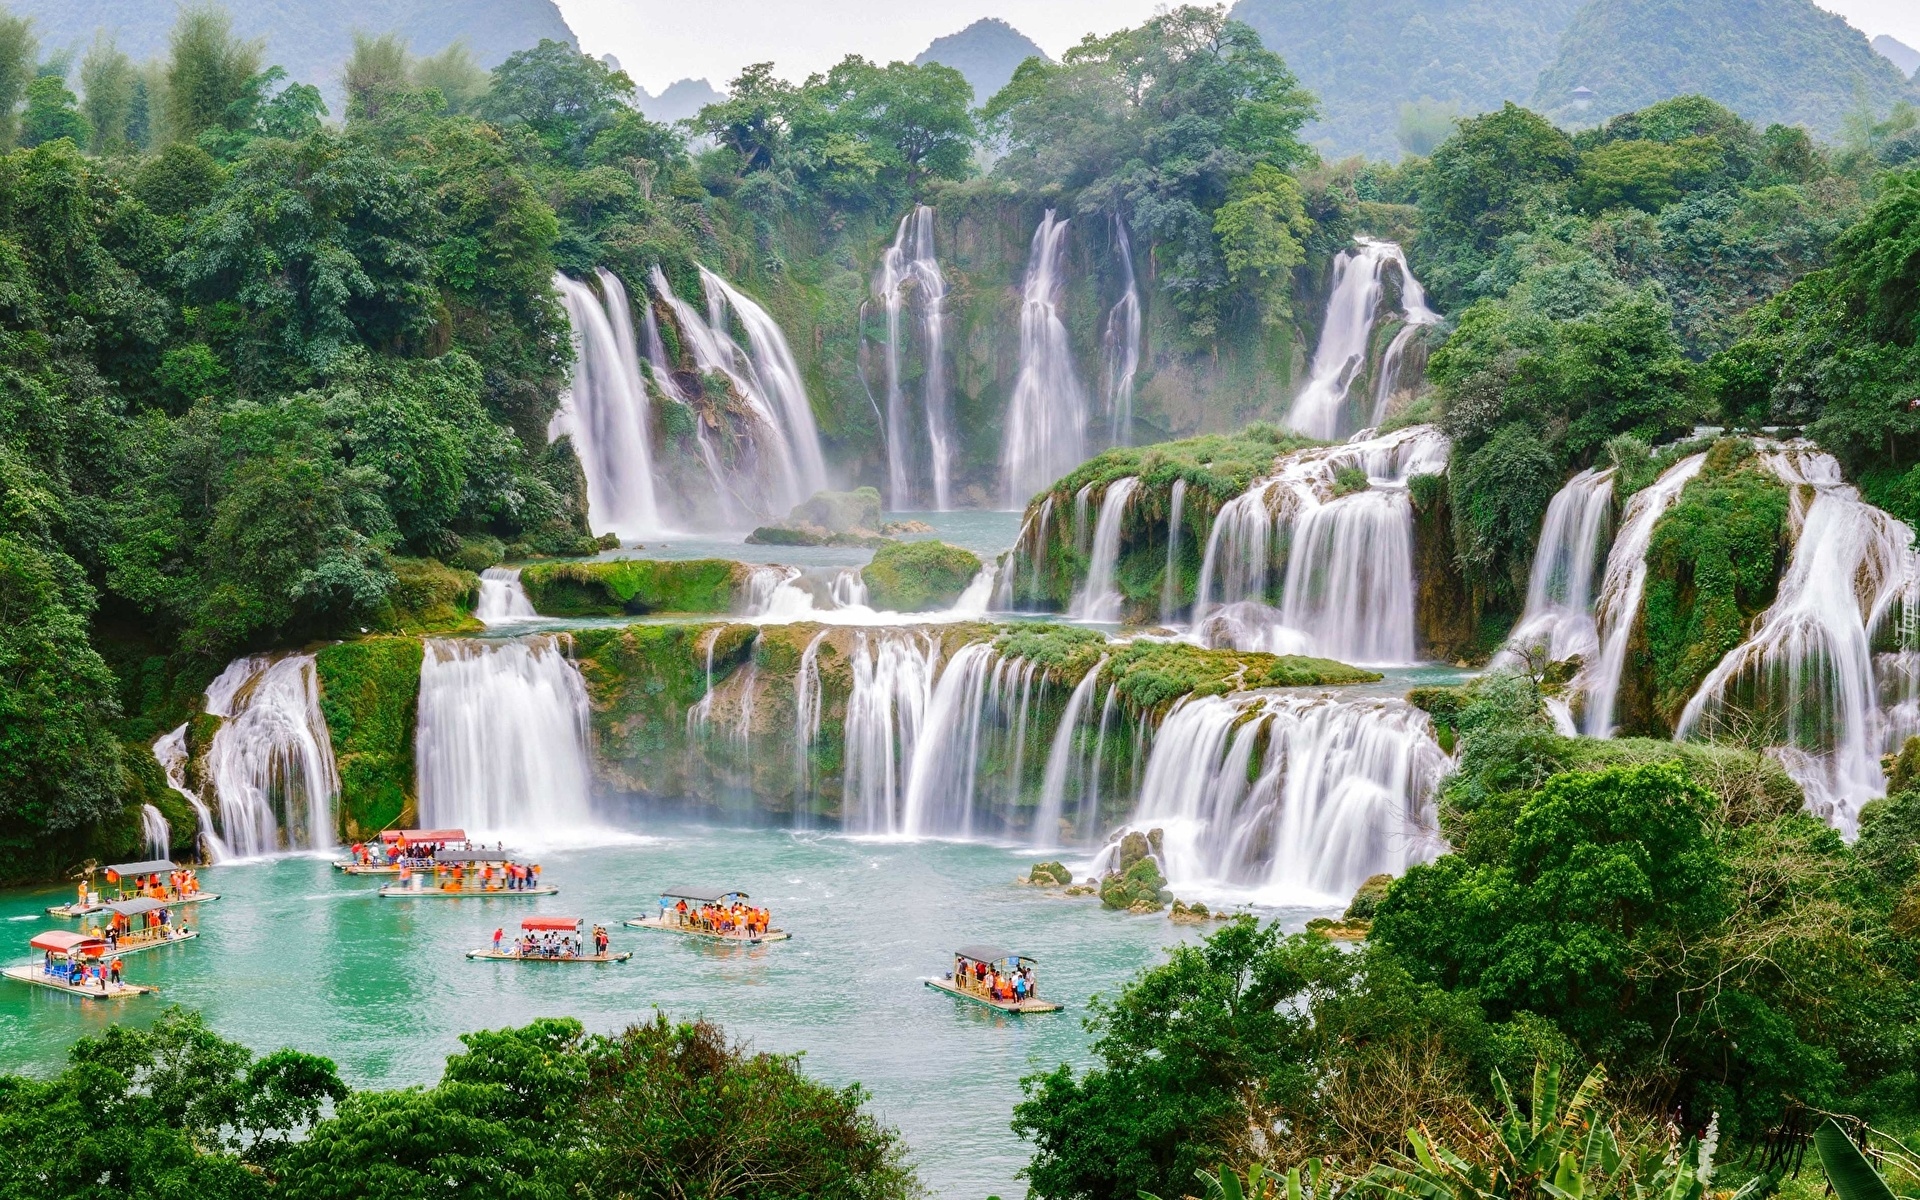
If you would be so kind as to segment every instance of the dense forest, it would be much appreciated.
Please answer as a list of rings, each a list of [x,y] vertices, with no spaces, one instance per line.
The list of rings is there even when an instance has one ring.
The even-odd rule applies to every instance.
[[[993,215],[1018,256],[1042,211],[1131,234],[1152,310],[1153,371],[1183,388],[1201,443],[1113,449],[1068,478],[1074,488],[1130,470],[1149,487],[1239,490],[1304,440],[1243,418],[1224,363],[1295,366],[1325,312],[1330,264],[1362,234],[1397,239],[1442,312],[1422,389],[1388,423],[1433,423],[1452,441],[1446,474],[1421,475],[1413,500],[1448,540],[1461,659],[1485,663],[1519,613],[1548,504],[1575,471],[1614,467],[1625,500],[1688,451],[1705,461],[1651,542],[1639,695],[1624,702],[1622,732],[1666,736],[1712,660],[1739,640],[1778,587],[1794,497],[1733,433],[1805,433],[1887,513],[1920,527],[1920,118],[1909,105],[1857,113],[1839,140],[1747,117],[1700,95],[1664,96],[1575,133],[1518,104],[1451,121],[1399,163],[1324,160],[1302,132],[1323,108],[1276,48],[1222,10],[1185,7],[1020,67],[989,97],[952,67],[847,60],[800,83],[753,66],[683,126],[645,120],[624,73],[551,39],[482,70],[460,48],[417,58],[397,36],[359,36],[340,81],[344,112],[282,71],[218,9],[187,9],[152,63],[99,41],[75,64],[43,57],[29,21],[0,21],[0,875],[37,880],[138,845],[138,806],[179,809],[148,747],[195,714],[208,681],[237,653],[459,626],[485,567],[597,552],[574,448],[547,435],[575,357],[553,276],[661,277],[689,297],[706,265],[764,296],[798,345],[824,447],[843,483],[877,478],[881,420],[860,372],[870,269],[914,204]],[[1448,853],[1360,892],[1340,929],[1361,947],[1242,918],[1176,950],[1093,1011],[1096,1066],[1036,1072],[1012,1123],[1035,1147],[1027,1181],[1042,1200],[1157,1196],[1699,1197],[1819,1187],[1785,1173],[1825,1117],[1902,1132],[1920,1115],[1920,743],[1896,756],[1853,841],[1804,809],[1800,787],[1758,746],[1565,737],[1549,712],[1563,666],[1525,657],[1462,684],[1412,693],[1453,757],[1437,806]],[[58,1078],[0,1080],[6,1195],[910,1196],[916,1188],[897,1136],[863,1110],[864,1093],[811,1083],[791,1059],[749,1053],[710,1025],[657,1022],[598,1037],[565,1020],[471,1036],[433,1088],[351,1094],[327,1061],[288,1051],[258,1059],[181,1014],[81,1041]],[[655,431],[669,460],[737,416],[724,385],[690,370],[686,397],[661,399]],[[990,441],[1003,397],[983,386],[965,414]],[[604,631],[583,643],[612,657],[632,641]]]

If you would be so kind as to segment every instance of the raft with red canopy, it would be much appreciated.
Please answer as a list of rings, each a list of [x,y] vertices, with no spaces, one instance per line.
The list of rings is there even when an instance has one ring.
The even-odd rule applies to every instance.
[[[579,917],[542,914],[528,917],[520,922],[521,934],[509,942],[503,937],[492,946],[469,951],[467,958],[533,962],[616,962],[629,960],[632,952],[600,952],[596,944],[606,937],[606,927],[596,924],[591,931],[595,950],[588,952],[589,941],[582,931],[585,921]]]
[[[8,978],[88,999],[116,999],[157,992],[153,987],[114,981],[108,977],[108,964],[118,960],[105,939],[95,934],[65,930],[49,930],[32,937],[29,948],[40,952],[40,960],[4,968],[0,974]]]

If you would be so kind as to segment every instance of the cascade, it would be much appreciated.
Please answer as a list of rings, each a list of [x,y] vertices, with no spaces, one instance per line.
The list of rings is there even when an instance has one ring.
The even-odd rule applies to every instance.
[[[1008,506],[1015,508],[1084,461],[1086,454],[1087,399],[1074,365],[1068,330],[1061,312],[1064,284],[1067,223],[1049,209],[1034,235],[1025,280],[1020,325],[1019,369],[1007,412],[1001,460],[1002,494]]]
[[[825,581],[810,578],[798,568],[773,565],[754,566],[748,576],[746,619],[763,624],[787,624],[804,621],[843,625],[933,624],[984,617],[995,593],[1000,570],[997,563],[985,563],[949,609],[935,612],[898,613],[870,608],[867,587],[858,568],[841,568]]]
[[[474,612],[475,618],[489,626],[536,619],[537,614],[524,588],[518,568],[490,567],[481,572],[478,598]]]
[[[187,787],[186,771],[187,761],[186,740],[189,726],[184,723],[154,742],[153,752],[162,769],[170,788],[186,800],[196,815],[203,854],[208,862],[217,864],[232,856],[215,829],[212,813],[200,796]]]
[[[747,403],[755,419],[753,478],[735,480],[754,489],[750,508],[764,515],[781,516],[826,485],[826,474],[817,431],[798,368],[781,330],[764,309],[709,270],[700,268],[709,311],[704,316],[673,293],[657,266],[650,279],[657,296],[668,304],[699,370],[725,375]],[[746,332],[749,350],[740,348],[728,331],[730,314]]]
[[[1117,569],[1122,525],[1126,510],[1140,482],[1137,477],[1127,476],[1109,483],[1102,497],[1091,545],[1088,575],[1080,590],[1073,598],[1070,614],[1074,619],[1095,622],[1117,622],[1121,619],[1124,600],[1117,583]]]
[[[1573,477],[1552,499],[1545,517],[1530,575],[1528,592],[1522,616],[1495,665],[1518,660],[1527,650],[1544,647],[1550,661],[1560,662],[1578,655],[1589,660],[1599,648],[1598,632],[1592,614],[1596,568],[1610,532],[1614,470],[1585,469]]]
[[[1636,493],[1626,507],[1620,530],[1607,557],[1595,611],[1598,656],[1568,690],[1585,698],[1582,729],[1588,736],[1610,737],[1614,727],[1615,710],[1633,627],[1639,615],[1647,573],[1646,557],[1658,519],[1676,503],[1683,488],[1701,471],[1705,455],[1692,455],[1667,468],[1654,483]]]
[[[506,835],[550,841],[590,830],[589,707],[584,682],[560,638],[544,636],[502,641],[429,638],[425,644],[420,680],[415,751],[420,823],[425,827],[462,828],[479,835]]]
[[[262,654],[235,660],[208,686],[205,711],[223,719],[207,750],[206,772],[217,802],[222,839],[235,856],[252,857],[283,850],[322,849],[334,844],[336,824],[333,805],[340,788],[328,730],[320,705],[314,656],[297,654],[274,659]]]
[[[812,813],[811,799],[814,789],[811,751],[819,735],[823,702],[822,682],[818,666],[819,651],[830,631],[822,630],[813,637],[803,652],[794,682],[794,704],[795,720],[794,743],[796,791],[793,806],[796,825],[805,827]],[[709,695],[711,691],[710,659],[709,655]]]
[[[1124,293],[1108,314],[1103,341],[1105,374],[1105,402],[1110,421],[1110,445],[1120,446],[1131,445],[1133,397],[1140,360],[1143,328],[1142,309],[1126,224],[1115,214],[1116,251],[1125,283]]]
[[[1365,370],[1372,333],[1384,292],[1383,270],[1390,264],[1400,271],[1409,324],[1438,320],[1425,306],[1424,297],[1398,244],[1363,237],[1336,258],[1326,316],[1311,364],[1309,381],[1293,403],[1286,423],[1308,436],[1330,441],[1353,427],[1344,413],[1352,383]]]
[[[693,422],[695,444],[708,477],[713,498],[719,506],[718,516],[726,528],[750,523],[735,494],[708,435],[705,421],[696,415]],[[689,404],[689,398],[673,375],[653,305],[643,305],[643,330],[646,341],[646,365],[655,385],[666,399],[685,405]],[[664,291],[663,277],[656,267],[651,278],[653,286]]]
[[[1179,540],[1187,481],[1182,477],[1175,480],[1171,489],[1167,560],[1163,583],[1161,603],[1161,621],[1171,624],[1179,607],[1180,583],[1178,564]]]
[[[1402,279],[1402,303],[1406,320],[1383,354],[1376,382],[1374,403],[1368,424],[1376,427],[1387,419],[1394,394],[1400,390],[1401,377],[1406,371],[1409,349],[1422,328],[1438,324],[1443,318],[1427,306],[1424,289],[1403,264]],[[1416,384],[1425,370],[1425,347],[1413,361],[1412,373]]]
[[[1223,505],[1208,536],[1198,585],[1192,635],[1204,645],[1281,653],[1312,653],[1352,663],[1388,665],[1413,662],[1416,651],[1412,505],[1408,490],[1413,476],[1444,471],[1449,447],[1447,439],[1429,426],[1415,426],[1382,436],[1294,452],[1280,460],[1276,474]],[[1338,490],[1341,471],[1365,473],[1368,486],[1343,494]],[[1271,590],[1276,559],[1285,556],[1277,608]]]
[[[906,833],[901,803],[940,660],[940,642],[926,633],[903,632],[898,634],[860,631],[851,658],[853,682],[844,720],[844,782],[843,827],[854,833],[896,835]]]
[[[1872,651],[1873,638],[1896,609],[1909,609],[1918,573],[1911,527],[1863,500],[1856,489],[1842,481],[1838,461],[1802,442],[1763,450],[1762,460],[1789,487],[1795,548],[1772,605],[1759,616],[1749,635],[1710,671],[1676,723],[1676,738],[1683,739],[1751,721],[1774,746],[1774,753],[1804,791],[1808,808],[1851,837],[1862,805],[1886,792],[1880,761],[1888,721],[1878,707],[1879,688]]]
[[[141,817],[142,833],[147,853],[152,859],[159,860],[170,858],[171,834],[170,824],[158,808],[149,803],[141,805]]]
[[[886,253],[873,285],[876,297],[881,300],[887,317],[886,402],[889,497],[893,510],[912,508],[916,493],[912,431],[902,379],[902,352],[904,311],[910,286],[920,305],[922,350],[924,358],[923,405],[928,444],[928,478],[935,510],[949,509],[952,450],[944,344],[944,301],[947,287],[934,250],[933,208],[920,204],[901,221],[895,240]]]
[[[1162,864],[1170,886],[1189,895],[1200,888],[1224,891],[1265,903],[1322,905],[1344,903],[1371,874],[1400,872],[1442,850],[1433,809],[1434,792],[1450,761],[1435,741],[1425,714],[1400,700],[1379,698],[1347,700],[1297,694],[1251,693],[1183,700],[1172,710],[1154,739],[1131,829],[1163,829]]]
[[[829,592],[833,604],[838,608],[869,607],[869,594],[861,571],[856,568],[842,568],[832,579]]]
[[[1108,660],[1103,656],[1097,665],[1084,676],[1072,691],[1051,745],[1044,769],[1042,794],[1032,830],[1032,839],[1035,845],[1052,846],[1060,843],[1065,807],[1065,797],[1069,774],[1079,759],[1075,735],[1098,679]]]
[[[626,292],[618,278],[603,269],[597,272],[605,301],[585,284],[556,273],[554,279],[573,330],[575,361],[572,382],[548,429],[550,440],[569,435],[586,479],[590,526],[630,541],[658,533],[661,525],[655,494],[649,432],[651,418],[646,390],[642,381]]]

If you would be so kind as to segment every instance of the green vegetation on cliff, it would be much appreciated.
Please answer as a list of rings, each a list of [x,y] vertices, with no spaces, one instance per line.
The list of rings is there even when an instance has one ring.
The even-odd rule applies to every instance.
[[[876,550],[872,560],[860,571],[873,608],[884,611],[917,612],[951,608],[982,567],[979,558],[973,552],[938,541],[890,542]]]
[[[635,615],[654,613],[725,614],[737,610],[750,570],[745,564],[719,559],[681,560],[622,559],[605,561],[535,564],[522,569],[521,581],[536,611],[546,616],[571,617]]]
[[[1715,445],[1704,468],[1654,528],[1648,550],[1643,620],[1644,651],[1632,666],[1650,681],[1654,723],[1648,733],[1669,731],[1705,674],[1744,638],[1754,618],[1772,601],[1779,574],[1787,561],[1788,493],[1780,480],[1754,460],[1749,443],[1728,441]],[[1642,723],[1625,714],[1630,729]]]
[[[415,805],[414,734],[423,646],[417,638],[383,637],[328,645],[315,654],[315,667],[340,783],[341,834],[352,840],[371,838],[382,830],[406,825]]]
[[[1182,642],[1158,642],[1141,640],[1113,648],[1104,671],[1131,712],[1161,716],[1182,697],[1215,695],[1255,688],[1349,685],[1380,680],[1379,674],[1330,660],[1303,656],[1279,656],[1257,652],[1203,648]]]

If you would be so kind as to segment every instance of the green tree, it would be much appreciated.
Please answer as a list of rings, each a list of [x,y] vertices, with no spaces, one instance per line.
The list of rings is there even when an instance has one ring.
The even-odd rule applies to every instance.
[[[35,77],[38,47],[30,19],[0,12],[0,149],[9,149],[15,145],[19,136],[18,111],[26,97],[28,86]]]
[[[138,82],[138,74],[130,59],[117,48],[111,36],[103,33],[96,38],[81,65],[82,111],[92,131],[92,149],[102,155],[122,154],[134,147],[134,121]]]
[[[354,52],[343,70],[343,82],[347,96],[347,120],[377,120],[394,94],[410,87],[412,70],[406,44],[398,34],[388,33],[375,37],[356,31],[354,35]]]
[[[192,142],[210,130],[234,130],[242,124],[235,107],[244,109],[257,95],[256,77],[261,74],[263,44],[238,39],[231,33],[231,19],[224,10],[209,5],[183,9],[170,35],[170,55],[165,74],[165,125],[167,140]]]
[[[1231,186],[1230,198],[1214,215],[1214,233],[1218,236],[1227,272],[1259,298],[1264,319],[1275,325],[1291,317],[1291,273],[1305,261],[1304,241],[1313,230],[1298,183],[1289,175],[1268,163],[1261,163]]]
[[[91,128],[87,119],[79,110],[78,101],[60,76],[48,74],[36,77],[27,87],[27,103],[21,124],[21,144],[31,147],[62,138],[72,141],[78,148],[85,149],[90,142]]]
[[[583,163],[587,146],[631,105],[636,88],[624,73],[562,43],[544,39],[536,48],[511,54],[493,73],[493,82],[478,108],[481,116],[504,127],[526,127],[548,153],[577,166]]]
[[[1454,134],[1439,145],[1416,175],[1415,185],[1423,222],[1414,249],[1427,265],[1424,273],[1443,301],[1454,305],[1465,297],[1465,288],[1500,238],[1537,220],[1542,208],[1551,206],[1577,165],[1572,139],[1541,116],[1508,102],[1499,111],[1460,121]]]
[[[449,113],[464,114],[474,110],[490,85],[490,75],[474,62],[466,45],[457,40],[439,54],[415,60],[412,69],[413,82],[416,87],[440,91]]]

